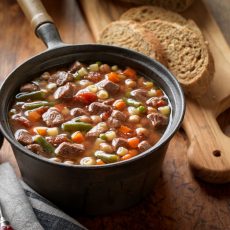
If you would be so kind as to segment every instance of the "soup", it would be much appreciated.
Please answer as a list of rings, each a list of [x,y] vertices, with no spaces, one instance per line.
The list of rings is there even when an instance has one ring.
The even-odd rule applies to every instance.
[[[93,165],[100,165],[127,160],[145,151],[158,142],[167,127],[170,119],[171,109],[169,101],[163,90],[152,81],[147,80],[133,69],[129,67],[121,68],[115,65],[111,66],[100,62],[85,64],[76,61],[73,65],[67,68],[45,72],[40,76],[20,87],[20,91],[16,96],[9,114],[10,125],[17,141],[36,154],[41,155],[53,161],[68,164]]]

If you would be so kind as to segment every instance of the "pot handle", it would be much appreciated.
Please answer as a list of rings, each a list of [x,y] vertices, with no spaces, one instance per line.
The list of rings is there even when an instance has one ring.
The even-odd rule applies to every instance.
[[[41,39],[49,49],[64,45],[64,44],[61,39],[58,31],[52,19],[49,14],[48,14],[41,1],[39,0],[17,0],[17,1],[25,15],[30,22],[34,30],[36,35]]]

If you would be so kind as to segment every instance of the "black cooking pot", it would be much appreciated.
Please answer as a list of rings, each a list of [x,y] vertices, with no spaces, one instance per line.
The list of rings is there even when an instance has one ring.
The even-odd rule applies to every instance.
[[[35,23],[36,33],[45,43],[48,47],[48,50],[30,59],[15,69],[7,78],[2,85],[0,91],[1,105],[0,103],[1,131],[11,145],[18,163],[24,181],[39,193],[47,198],[62,208],[77,212],[95,215],[120,210],[136,204],[152,190],[154,183],[159,176],[163,160],[170,140],[178,129],[183,119],[185,107],[183,93],[177,81],[169,71],[163,66],[154,60],[139,53],[130,50],[112,46],[90,44],[82,45],[66,45],[62,43],[58,33],[54,25],[43,13],[42,19]],[[128,160],[121,162],[98,166],[67,165],[51,161],[35,154],[24,147],[16,141],[9,125],[8,118],[8,113],[15,95],[21,85],[29,81],[43,72],[53,68],[69,64],[76,60],[83,62],[94,62],[99,60],[106,63],[116,64],[120,66],[129,66],[139,72],[147,78],[152,79],[165,91],[169,98],[172,108],[171,120],[164,134],[158,143],[148,150]],[[37,7],[35,13],[41,15],[41,7]],[[21,5],[25,0],[18,0]],[[32,14],[28,16],[28,10],[26,15],[32,19]],[[29,4],[34,1],[25,1]],[[27,10],[28,6],[23,5]]]

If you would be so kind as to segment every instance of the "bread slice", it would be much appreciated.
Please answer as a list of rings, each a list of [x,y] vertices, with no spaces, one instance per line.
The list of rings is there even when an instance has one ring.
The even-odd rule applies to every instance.
[[[197,31],[199,31],[199,33],[201,33],[199,29],[195,22],[194,21],[185,19],[184,17],[177,13],[165,9],[161,7],[146,5],[145,6],[135,7],[136,8],[131,8],[125,12],[121,15],[120,20],[131,20],[142,23],[149,20],[160,20],[167,21],[180,24],[186,26],[191,29]]]
[[[132,49],[136,51],[144,54],[150,57],[155,59],[163,64],[167,66],[166,57],[165,59],[163,49],[158,39],[154,35],[139,24],[132,21],[116,21],[107,25],[101,33],[99,38],[98,43],[110,45],[115,45],[126,48]]]
[[[214,74],[214,64],[213,59],[209,50],[207,43],[204,39],[202,35],[191,30],[184,26],[181,26],[177,24],[159,20],[151,20],[142,24],[144,28],[145,28],[152,32],[160,41],[166,55],[167,56],[168,66],[171,72],[175,75],[177,79],[180,83],[184,90],[186,94],[194,98],[200,97],[202,95],[206,92],[209,86]]]
[[[120,1],[132,3],[137,5],[141,5],[146,4],[158,6],[171,10],[178,12],[181,12],[187,9],[193,2],[193,0],[122,0]]]

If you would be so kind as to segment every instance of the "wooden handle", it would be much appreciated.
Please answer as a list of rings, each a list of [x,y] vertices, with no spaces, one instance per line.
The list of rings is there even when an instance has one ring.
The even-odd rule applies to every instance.
[[[187,104],[187,108],[183,125],[186,132],[188,136],[190,143],[188,150],[188,158],[189,164],[192,170],[196,176],[208,182],[215,183],[225,183],[230,181],[230,137],[227,137],[221,130],[216,120],[215,114],[210,110],[197,102],[190,99],[188,99]]]
[[[35,31],[36,31],[37,27],[47,22],[53,22],[52,18],[49,15],[40,0],[17,0],[17,1],[27,18],[30,22]]]

